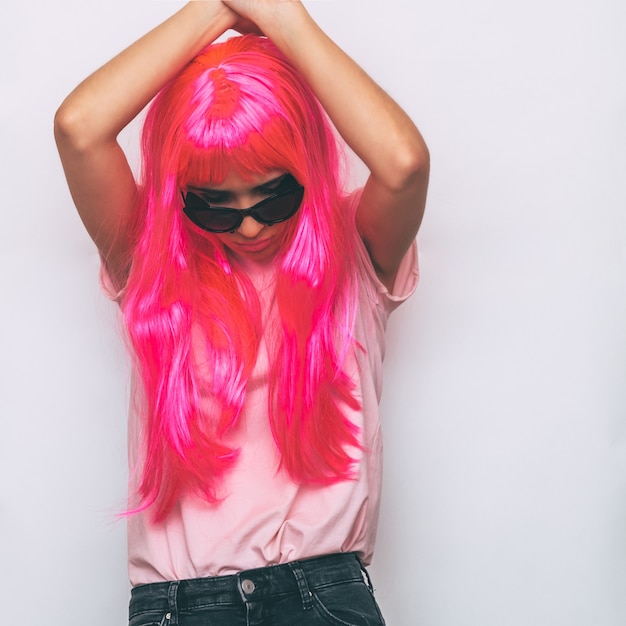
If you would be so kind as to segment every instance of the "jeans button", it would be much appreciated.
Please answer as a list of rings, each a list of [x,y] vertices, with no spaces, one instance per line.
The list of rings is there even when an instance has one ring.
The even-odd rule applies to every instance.
[[[246,594],[250,594],[255,590],[255,586],[254,584],[251,580],[247,579],[244,579],[241,584],[243,590]]]

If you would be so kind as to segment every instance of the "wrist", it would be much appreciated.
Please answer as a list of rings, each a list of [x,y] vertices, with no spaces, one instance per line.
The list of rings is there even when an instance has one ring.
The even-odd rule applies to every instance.
[[[238,16],[221,0],[190,0],[187,4],[185,8],[193,14],[194,18],[205,24],[209,28],[214,29],[218,26],[223,32],[229,29],[236,23]]]
[[[303,20],[310,19],[309,15],[304,6],[299,0],[287,0],[287,1],[272,3],[271,7],[264,10],[261,14],[254,16],[250,16],[252,20],[260,29],[264,34],[280,47],[280,41],[296,34],[295,33],[301,25]]]

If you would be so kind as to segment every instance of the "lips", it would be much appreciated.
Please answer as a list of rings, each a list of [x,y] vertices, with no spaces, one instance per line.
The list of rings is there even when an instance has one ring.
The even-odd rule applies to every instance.
[[[240,250],[251,252],[255,252],[265,250],[269,246],[271,242],[271,238],[265,238],[259,241],[249,242],[233,242]]]

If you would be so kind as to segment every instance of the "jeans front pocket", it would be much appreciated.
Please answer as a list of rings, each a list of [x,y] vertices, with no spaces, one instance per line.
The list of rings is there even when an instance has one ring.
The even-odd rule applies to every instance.
[[[378,606],[372,594],[366,584],[360,581],[348,582],[316,588],[313,592],[313,604],[318,614],[324,621],[319,623],[332,624],[336,626],[384,626],[384,621]]]

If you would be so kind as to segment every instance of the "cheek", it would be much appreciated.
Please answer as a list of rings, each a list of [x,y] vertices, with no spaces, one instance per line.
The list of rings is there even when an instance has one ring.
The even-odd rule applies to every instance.
[[[233,233],[228,232],[226,233],[215,233],[214,235],[219,241],[222,245],[227,246],[228,246],[234,235]]]
[[[276,250],[285,250],[291,246],[295,233],[295,229],[291,228],[287,222],[276,224],[270,227],[270,231]]]
[[[275,232],[277,238],[281,240],[282,245],[286,246],[290,245],[297,231],[298,225],[296,219],[291,219],[284,222],[277,223],[269,228]]]
[[[272,236],[284,238],[288,236],[289,226],[288,222],[281,222],[267,227]]]

